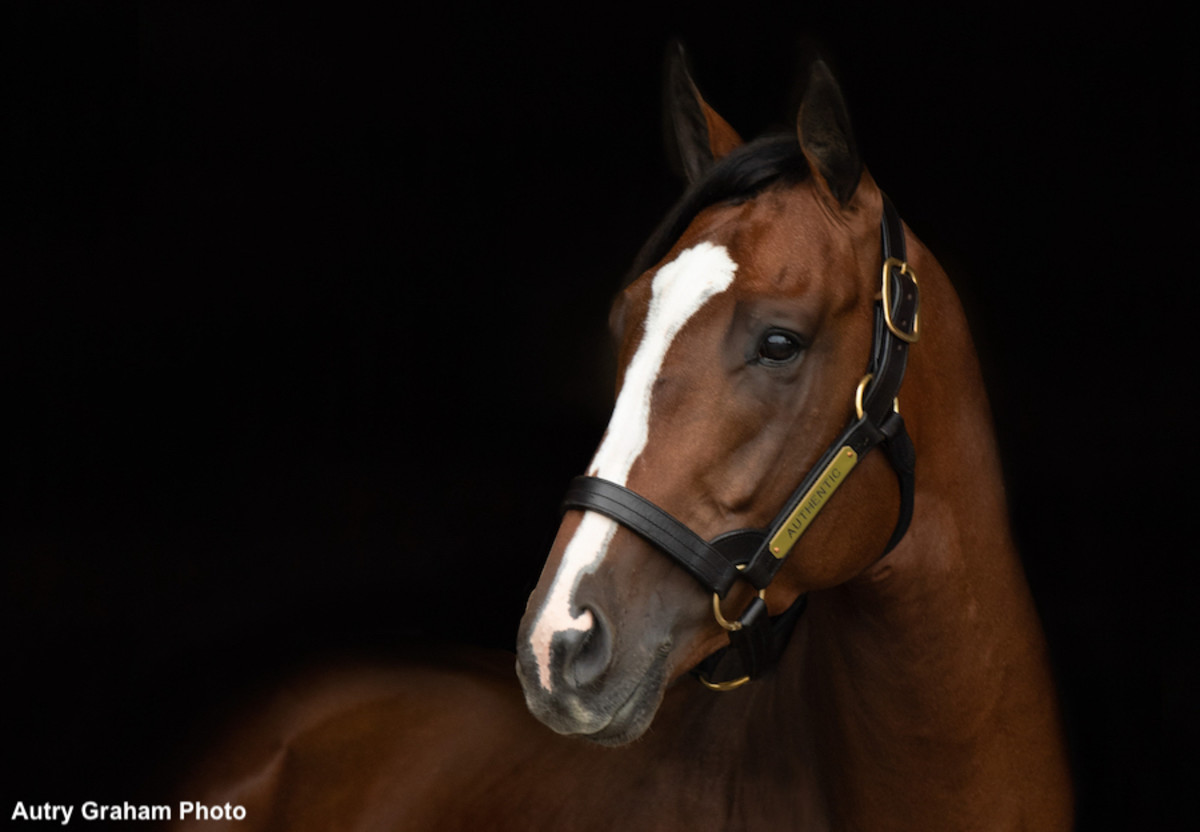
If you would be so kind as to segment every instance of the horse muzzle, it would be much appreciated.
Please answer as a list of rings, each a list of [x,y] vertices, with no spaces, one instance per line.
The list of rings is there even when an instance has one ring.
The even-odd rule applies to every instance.
[[[666,687],[666,670],[672,642],[666,638],[657,646],[629,651],[618,657],[614,651],[615,634],[607,616],[592,609],[589,629],[566,629],[553,633],[549,647],[549,667],[543,666],[545,650],[540,657],[524,627],[520,639],[516,668],[529,710],[537,719],[557,733],[582,738],[605,745],[620,745],[634,740],[645,732],[657,711]]]

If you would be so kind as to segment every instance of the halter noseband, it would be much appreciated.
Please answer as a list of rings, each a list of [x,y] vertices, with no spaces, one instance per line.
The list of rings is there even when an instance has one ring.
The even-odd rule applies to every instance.
[[[919,292],[915,275],[907,263],[903,225],[890,200],[884,195],[881,225],[882,289],[875,307],[872,350],[869,365],[855,395],[856,415],[810,470],[768,528],[734,530],[707,541],[651,501],[622,486],[597,477],[583,476],[572,479],[563,502],[563,509],[584,509],[598,512],[628,527],[672,558],[713,594],[714,616],[729,633],[730,645],[709,656],[693,671],[705,685],[718,690],[730,690],[762,674],[779,658],[808,599],[802,594],[790,608],[775,618],[768,617],[763,595],[799,538],[863,456],[882,445],[899,480],[901,501],[898,522],[880,558],[888,553],[906,533],[913,513],[915,451],[895,402],[906,369],[908,347],[918,340]],[[740,578],[760,591],[739,618],[730,622],[720,611],[720,601]]]

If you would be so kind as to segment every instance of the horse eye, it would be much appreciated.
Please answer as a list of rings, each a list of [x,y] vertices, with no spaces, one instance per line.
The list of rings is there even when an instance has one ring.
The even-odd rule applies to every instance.
[[[793,334],[778,330],[770,330],[762,339],[758,348],[758,358],[762,363],[770,365],[778,365],[786,363],[797,357],[803,348],[799,338]]]

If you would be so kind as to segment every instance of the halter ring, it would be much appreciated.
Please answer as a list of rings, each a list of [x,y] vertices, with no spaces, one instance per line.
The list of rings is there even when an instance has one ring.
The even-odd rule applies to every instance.
[[[713,593],[713,599],[712,604],[714,617],[717,623],[727,631],[734,632],[741,630],[743,626],[742,622],[739,620],[730,621],[723,616],[720,607],[720,603],[721,599],[717,593]],[[765,600],[765,588],[758,591],[758,598]],[[739,564],[735,567],[740,571],[744,571],[747,564]]]
[[[864,395],[867,386],[873,378],[873,374],[867,373],[858,384],[855,394],[855,408],[857,416],[861,420],[865,414],[863,403]],[[893,399],[893,411],[898,414],[900,412],[899,405],[898,396]]]
[[[719,692],[725,692],[737,689],[751,680],[751,676],[747,675],[733,680],[722,682],[712,682],[706,679],[702,675],[697,677],[701,684],[711,690]]]

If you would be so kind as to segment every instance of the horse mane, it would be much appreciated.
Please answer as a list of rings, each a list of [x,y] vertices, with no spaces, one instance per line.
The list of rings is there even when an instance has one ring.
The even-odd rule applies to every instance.
[[[704,209],[718,203],[743,200],[758,194],[774,182],[785,180],[795,184],[809,175],[808,164],[802,153],[795,132],[765,135],[738,147],[717,161],[698,180],[694,181],[667,214],[637,255],[624,283],[628,284],[663,259],[691,222]]]

